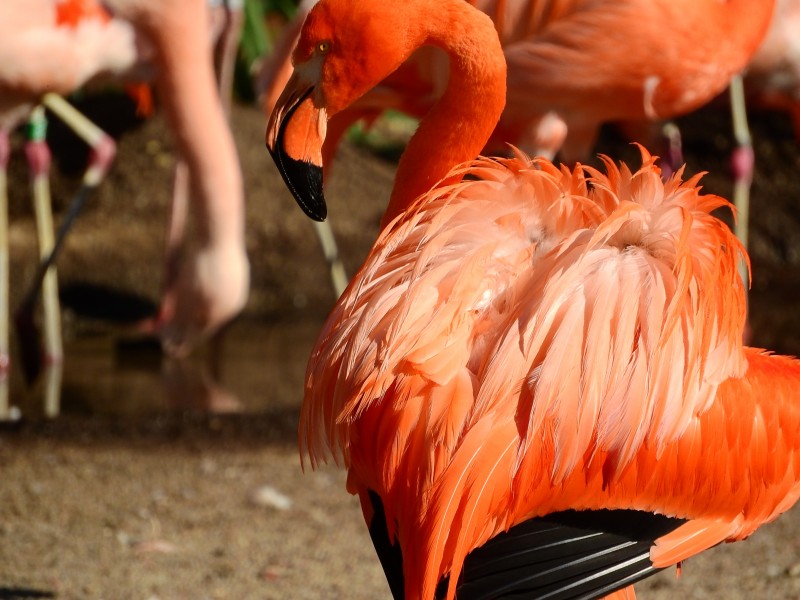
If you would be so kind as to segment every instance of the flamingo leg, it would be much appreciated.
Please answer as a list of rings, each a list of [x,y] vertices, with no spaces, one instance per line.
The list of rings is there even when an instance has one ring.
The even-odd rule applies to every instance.
[[[222,28],[214,46],[214,65],[217,76],[222,104],[226,115],[230,116],[234,75],[234,67],[241,30],[244,22],[243,1],[239,0],[224,0],[224,19]]]
[[[43,261],[52,253],[55,243],[49,179],[49,172],[51,160],[51,154],[46,142],[46,118],[43,106],[38,106],[33,111],[29,119],[29,132],[25,150],[31,175],[31,182],[39,245],[39,255]],[[57,278],[55,269],[51,267],[45,271],[41,285],[44,328],[44,354],[46,363],[60,363],[63,359],[63,353],[58,295]]]
[[[672,121],[666,121],[661,127],[661,131],[665,146],[665,160],[661,162],[662,170],[662,177],[666,179],[681,167],[684,161],[682,149],[682,137],[679,127]]]
[[[176,163],[173,178],[173,193],[168,218],[165,240],[165,279],[160,318],[165,318],[173,314],[176,302],[177,286],[180,271],[183,243],[185,236],[189,205],[189,188],[190,184],[188,166],[183,159],[179,158]]]
[[[54,363],[47,365],[44,371],[44,416],[49,419],[56,418],[60,412],[60,393],[62,384],[63,368],[63,363]]]
[[[329,221],[313,221],[314,227],[321,244],[325,258],[329,265],[331,280],[337,297],[341,296],[348,284],[348,278],[343,263],[339,254],[338,248],[333,231],[330,225]]]
[[[29,382],[36,378],[41,368],[38,346],[38,332],[32,319],[37,295],[42,289],[45,331],[45,362],[49,364],[60,364],[63,358],[56,274],[52,267],[67,234],[90,192],[101,182],[111,163],[116,152],[116,145],[109,136],[58,95],[49,93],[43,97],[42,103],[31,115],[31,138],[25,148],[31,170],[34,200],[40,244],[41,261],[32,285],[15,314],[20,343],[23,368]],[[45,141],[46,121],[43,114],[45,105],[92,147],[90,162],[84,174],[80,188],[71,203],[54,239],[48,174],[51,156]]]
[[[53,93],[47,93],[42,100],[42,104],[73,130],[73,132],[92,148],[89,164],[82,178],[82,185],[93,189],[101,182],[111,165],[116,154],[116,144],[112,138],[75,108],[61,96]]]
[[[731,159],[734,176],[733,202],[736,208],[737,216],[734,231],[746,250],[748,245],[749,199],[754,167],[754,155],[751,136],[747,119],[743,82],[741,75],[736,75],[731,81],[729,88],[734,136],[738,146],[734,151]],[[749,289],[749,273],[745,261],[739,260],[739,271],[745,286],[745,291]]]
[[[8,216],[7,169],[10,152],[9,135],[5,128],[0,128],[0,421],[9,419],[10,415],[8,380],[10,365],[9,289],[9,239]]]

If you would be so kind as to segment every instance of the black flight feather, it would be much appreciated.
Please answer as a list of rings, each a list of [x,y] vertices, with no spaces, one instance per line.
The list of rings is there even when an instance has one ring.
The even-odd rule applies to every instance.
[[[496,536],[467,555],[457,587],[456,600],[588,600],[602,597],[658,572],[650,561],[649,552],[655,540],[684,524],[683,520],[636,510],[596,510],[592,511],[567,511],[525,521]],[[369,530],[395,600],[404,600],[401,548],[389,541],[382,500],[371,491],[370,498],[375,511]],[[446,596],[448,579],[444,578],[438,586],[435,598],[441,600]]]

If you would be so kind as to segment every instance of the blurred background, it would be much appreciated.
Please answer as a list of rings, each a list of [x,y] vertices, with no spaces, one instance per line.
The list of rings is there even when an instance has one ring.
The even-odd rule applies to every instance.
[[[250,293],[243,311],[220,335],[199,345],[187,359],[165,356],[155,338],[135,326],[158,309],[165,282],[164,248],[177,154],[175,138],[156,94],[152,111],[142,111],[141,98],[112,83],[74,91],[69,101],[117,142],[117,154],[107,174],[78,217],[57,260],[64,351],[63,368],[26,383],[15,355],[19,340],[11,329],[11,369],[5,380],[10,414],[0,425],[0,598],[389,598],[389,594],[354,499],[345,494],[343,475],[334,469],[302,474],[295,444],[306,357],[336,296],[316,231],[288,193],[264,146],[265,115],[259,95],[259,75],[296,11],[294,0],[246,0],[241,8],[241,32],[236,48],[229,120],[244,183],[246,252],[250,262]],[[794,355],[800,353],[800,176],[800,147],[789,111],[753,102],[749,108],[755,159],[749,229],[752,276],[750,303],[751,344]],[[368,129],[359,124],[344,137],[327,190],[330,221],[347,274],[355,272],[371,246],[392,185],[396,161],[417,122],[399,113],[386,113]],[[800,598],[800,517],[796,509],[743,544],[721,548],[688,563],[679,582],[669,572],[642,584],[640,597]],[[686,175],[705,171],[704,191],[731,198],[733,182],[729,158],[735,145],[727,96],[723,94],[699,111],[674,120],[682,134]],[[13,313],[32,282],[40,260],[25,152],[25,128],[13,129],[8,174],[10,273],[10,307]],[[51,189],[56,225],[63,215],[89,161],[89,148],[59,120],[51,117],[46,140],[52,152]],[[590,163],[599,166],[597,152],[638,165],[638,154],[616,126],[605,126]]]

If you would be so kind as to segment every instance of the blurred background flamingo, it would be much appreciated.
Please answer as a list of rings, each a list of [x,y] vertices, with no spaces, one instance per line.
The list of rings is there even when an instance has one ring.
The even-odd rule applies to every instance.
[[[236,151],[221,106],[211,61],[208,38],[210,29],[206,5],[200,0],[188,0],[157,8],[145,2],[110,2],[114,18],[93,1],[66,0],[62,2],[42,1],[24,7],[10,2],[3,6],[15,16],[2,22],[10,27],[3,49],[17,57],[3,75],[3,83],[16,95],[6,95],[6,131],[15,123],[11,119],[27,112],[25,102],[35,101],[46,91],[66,93],[102,77],[120,79],[143,77],[142,69],[155,71],[156,82],[183,161],[177,168],[174,210],[167,242],[168,250],[164,297],[159,316],[152,325],[171,352],[186,352],[198,339],[219,328],[243,307],[247,295],[248,271],[243,238],[243,195]],[[187,248],[188,255],[179,260],[177,255],[183,243],[187,196],[191,201],[196,219],[196,245]],[[61,40],[63,47],[44,53],[39,40]],[[63,59],[80,75],[67,79],[70,69],[60,65]],[[71,11],[81,13],[66,25],[63,16]],[[224,36],[226,46],[222,54],[230,57],[230,35]],[[48,347],[47,354],[52,361],[61,350]],[[36,74],[43,69],[52,77],[48,79]],[[194,122],[204,122],[203,128],[193,127]],[[45,311],[57,316],[57,309]],[[42,139],[38,146],[46,152]],[[224,74],[230,80],[229,68]]]
[[[0,9],[0,22],[4,28],[0,50],[3,66],[0,75],[0,416],[7,417],[8,403],[6,381],[10,364],[9,334],[8,239],[6,173],[10,151],[9,132],[30,115],[31,131],[26,149],[30,169],[40,243],[40,256],[44,259],[54,248],[48,181],[50,157],[44,138],[46,125],[42,108],[34,108],[42,100],[64,119],[68,120],[84,139],[95,148],[94,160],[87,170],[84,183],[91,187],[98,184],[113,155],[113,141],[52,94],[70,92],[96,76],[119,74],[135,65],[136,51],[133,30],[126,22],[91,19],[81,22],[58,10],[64,6],[48,0],[37,0],[29,3],[6,2]],[[48,363],[60,363],[62,354],[55,273],[49,273],[43,282],[46,341],[44,350]],[[41,56],[53,57],[44,62]]]
[[[170,352],[185,353],[200,339],[219,327],[240,311],[246,300],[249,281],[249,268],[244,243],[244,201],[240,169],[235,148],[222,105],[211,57],[209,38],[210,27],[208,10],[204,0],[185,0],[164,5],[132,0],[116,0],[108,4],[114,14],[131,22],[156,51],[156,89],[174,133],[179,154],[186,164],[191,214],[194,219],[195,244],[187,247],[179,270],[168,266],[163,299],[155,327]],[[181,234],[183,228],[175,224],[183,218],[174,216],[170,231]],[[177,245],[170,234],[167,244],[170,249]]]
[[[775,13],[766,37],[748,66],[745,79],[746,90],[749,98],[756,106],[785,111],[791,116],[796,138],[800,141],[800,36],[796,35],[800,28],[800,0],[777,0]]]
[[[143,331],[157,332],[169,353],[185,354],[200,340],[220,328],[243,308],[248,292],[249,270],[244,241],[244,200],[239,163],[217,89],[210,50],[208,9],[203,0],[185,0],[160,7],[149,2],[123,1],[108,3],[111,13],[92,0],[42,0],[32,4],[12,2],[3,4],[13,17],[1,21],[9,30],[0,46],[11,56],[0,78],[8,93],[4,95],[5,135],[39,98],[79,130],[91,130],[89,140],[101,150],[114,144],[65,103],[55,102],[52,92],[66,93],[103,78],[119,81],[139,79],[153,72],[163,107],[172,126],[181,160],[176,168],[173,208],[169,223],[164,291],[158,317],[141,325]],[[43,258],[53,249],[49,194],[47,188],[49,157],[42,124],[36,138],[28,144],[36,201]],[[44,279],[45,362],[61,363],[60,325],[55,272],[50,269]],[[38,349],[31,327],[23,327],[18,338],[29,378],[38,373]],[[0,347],[6,379],[9,363],[7,270],[1,269],[5,325],[0,326]],[[48,414],[56,411],[60,370],[49,371],[45,403]],[[38,279],[18,312],[18,322],[32,321],[33,303],[38,286]],[[92,165],[86,173],[94,187],[111,161],[108,150],[94,153],[102,159],[100,172]],[[194,216],[194,244],[186,245],[185,226],[189,202]],[[222,35],[228,46],[221,54],[230,58],[230,38]],[[7,391],[2,403],[4,416],[8,413]],[[43,112],[33,112],[37,123],[43,123]],[[8,236],[4,233],[1,245],[7,247]],[[231,28],[224,24],[221,33]]]

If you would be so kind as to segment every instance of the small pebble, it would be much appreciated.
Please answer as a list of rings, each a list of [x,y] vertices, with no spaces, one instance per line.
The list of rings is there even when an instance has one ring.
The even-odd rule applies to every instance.
[[[779,565],[772,563],[767,566],[767,577],[773,578],[778,577],[784,573],[784,569]]]
[[[166,554],[171,554],[177,552],[177,547],[173,544],[165,540],[151,540],[135,543],[132,547],[135,553],[140,554],[149,554],[153,553]]]
[[[257,506],[271,507],[280,510],[288,510],[292,505],[292,500],[287,496],[269,485],[265,485],[258,488],[251,493],[249,499],[251,503]]]

